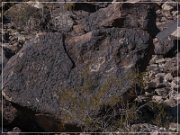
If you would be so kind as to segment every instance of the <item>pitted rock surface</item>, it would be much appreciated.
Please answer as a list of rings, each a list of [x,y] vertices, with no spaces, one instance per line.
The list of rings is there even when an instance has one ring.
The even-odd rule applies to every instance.
[[[23,106],[27,106],[36,109],[44,110],[46,112],[51,112],[55,113],[58,109],[57,102],[56,88],[60,87],[60,82],[67,79],[70,71],[73,65],[71,61],[68,57],[65,51],[63,46],[62,35],[58,33],[58,34],[54,33],[50,33],[46,35],[32,41],[25,45],[24,48],[8,62],[6,67],[4,70],[4,92],[13,102],[21,104]]]
[[[56,118],[60,118],[65,123],[76,123],[83,126],[83,122],[86,117],[86,113],[97,115],[102,105],[115,105],[120,101],[112,101],[121,96],[126,92],[132,89],[135,84],[133,76],[136,74],[135,68],[142,69],[150,58],[150,54],[152,53],[152,48],[149,34],[139,29],[109,28],[111,29],[93,31],[88,35],[83,35],[90,38],[75,37],[70,39],[67,39],[65,44],[62,34],[58,33],[46,33],[33,41],[28,42],[18,53],[9,60],[4,70],[4,85],[3,94],[12,102],[44,113],[48,113],[52,115]]]
[[[179,17],[179,13],[177,3],[171,2],[179,0],[164,0],[160,2],[152,0],[153,3],[143,3],[143,0],[129,0],[125,3],[112,3],[115,2],[122,2],[122,0],[108,0],[108,3],[101,3],[103,0],[87,0],[91,3],[85,3],[81,0],[66,0],[66,3],[54,4],[38,2],[53,2],[49,0],[39,0],[34,3],[28,0],[16,0],[19,2],[29,2],[27,3],[3,3],[0,7],[4,11],[0,18],[3,19],[3,30],[1,34],[3,38],[1,60],[3,80],[3,96],[4,100],[3,113],[4,127],[0,128],[7,132],[47,132],[62,131],[73,132],[83,131],[124,132],[151,132],[156,133],[172,131],[176,132],[179,121],[177,111],[180,102],[179,87],[178,51],[177,47],[179,40],[176,34],[179,32],[176,28],[167,35],[164,31],[173,28],[171,24]],[[64,2],[64,0],[54,0],[58,2]],[[69,2],[83,2],[81,3],[67,3]]]

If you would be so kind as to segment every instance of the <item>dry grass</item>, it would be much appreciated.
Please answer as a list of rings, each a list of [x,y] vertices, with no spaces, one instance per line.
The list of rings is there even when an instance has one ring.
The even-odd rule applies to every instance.
[[[144,74],[140,74],[134,73],[132,72],[126,75],[125,78],[118,78],[113,76],[109,76],[109,78],[95,88],[95,83],[97,83],[91,75],[87,67],[83,69],[85,70],[80,73],[82,79],[83,77],[83,83],[80,85],[73,88],[64,90],[59,94],[60,104],[64,103],[64,106],[70,105],[69,109],[71,113],[70,116],[63,117],[66,119],[67,117],[67,120],[72,119],[80,120],[87,127],[92,127],[92,129],[101,130],[105,129],[109,123],[109,121],[104,121],[101,117],[109,117],[109,120],[113,119],[115,118],[117,114],[107,114],[111,116],[106,116],[106,114],[103,116],[99,116],[95,118],[92,114],[88,114],[88,112],[94,112],[95,115],[100,110],[102,106],[109,106],[110,108],[114,108],[115,106],[120,104],[124,106],[125,112],[122,116],[123,117],[118,118],[115,124],[114,125],[116,126],[110,125],[114,128],[111,130],[113,130],[120,127],[123,128],[133,122],[137,120],[138,118],[136,111],[137,107],[135,104],[129,104],[129,101],[137,96],[135,91],[134,88],[130,89],[125,93],[121,96],[117,95],[112,95],[108,97],[107,98],[107,93],[111,91],[111,89],[115,88],[120,90],[124,79],[131,79],[132,82],[133,80],[134,85],[138,83],[144,86],[143,82],[144,84],[143,78]],[[104,101],[105,96],[108,100]],[[88,130],[90,129],[85,129]]]

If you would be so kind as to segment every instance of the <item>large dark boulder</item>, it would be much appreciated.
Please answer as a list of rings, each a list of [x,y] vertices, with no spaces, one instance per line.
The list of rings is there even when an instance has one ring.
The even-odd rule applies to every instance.
[[[5,75],[3,85],[4,83],[4,93],[6,93],[6,96],[10,97],[13,102],[19,103],[23,106],[33,107],[34,109],[38,109],[46,111],[53,113],[57,112],[58,106],[56,106],[58,103],[57,99],[56,90],[52,87],[58,87],[54,85],[60,85],[62,84],[55,82],[58,81],[62,82],[67,80],[71,69],[73,64],[72,63],[65,52],[62,40],[62,34],[54,34],[52,33],[45,36],[43,36],[39,39],[35,39],[31,42],[25,45],[23,49],[16,55],[11,58],[8,62],[8,64],[4,70]]]
[[[145,68],[152,52],[152,42],[148,33],[139,29],[113,28],[107,28],[93,31],[80,36],[68,38],[63,37],[61,33],[45,33],[24,45],[24,47],[14,56],[9,60],[4,69],[3,80],[4,78],[3,96],[10,101],[21,106],[29,108],[41,114],[41,116],[37,118],[37,123],[39,123],[41,127],[47,127],[48,124],[44,126],[46,120],[53,119],[57,119],[57,123],[61,123],[59,130],[77,131],[80,127],[86,130],[102,130],[103,125],[102,124],[106,119],[97,120],[101,117],[102,109],[107,106],[113,107],[122,102],[122,95],[124,99],[123,101],[128,100],[134,96],[127,93],[133,93],[136,85],[136,73],[141,69]]]
[[[109,27],[128,28],[141,28],[149,32],[152,37],[154,37],[159,31],[157,27],[156,26],[156,14],[155,9],[157,8],[156,4],[152,4],[138,3],[134,4],[130,3],[113,3],[115,4],[110,4],[108,7],[104,8],[102,8],[86,17],[81,20],[80,23],[82,23],[82,26],[85,31],[88,31],[100,28],[101,27],[109,28]]]

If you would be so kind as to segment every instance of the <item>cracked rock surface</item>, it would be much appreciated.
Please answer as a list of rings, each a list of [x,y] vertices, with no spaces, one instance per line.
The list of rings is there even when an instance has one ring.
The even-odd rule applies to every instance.
[[[19,133],[24,132],[113,132],[147,132],[154,134],[164,132],[177,132],[177,126],[179,126],[178,109],[180,100],[179,89],[179,52],[177,48],[179,40],[177,35],[170,33],[163,42],[157,43],[157,34],[162,32],[167,27],[169,23],[174,21],[179,17],[178,3],[169,3],[165,1],[149,3],[137,3],[130,1],[127,3],[110,3],[113,1],[108,1],[108,3],[98,3],[90,0],[88,4],[81,1],[73,1],[83,3],[69,3],[51,4],[35,2],[13,4],[5,3],[0,6],[4,10],[3,18],[3,31],[1,31],[2,40],[0,58],[2,83],[3,83],[2,95],[3,101],[3,120],[5,124],[2,128],[8,134],[15,132]]]

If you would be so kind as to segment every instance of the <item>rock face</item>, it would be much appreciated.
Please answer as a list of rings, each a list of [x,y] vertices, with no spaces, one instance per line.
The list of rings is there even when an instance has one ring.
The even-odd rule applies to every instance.
[[[0,53],[0,72],[2,72],[2,67],[4,67],[8,60],[6,56],[5,55],[4,51],[2,51]],[[0,49],[2,50],[2,48]]]
[[[174,33],[178,33],[178,31],[171,33],[168,37],[161,34],[167,23],[172,22],[177,18],[178,14],[177,5],[174,3],[136,3],[136,1],[129,1],[126,3],[97,3],[93,0],[89,0],[90,3],[83,3],[84,1],[75,0],[82,3],[66,3],[73,0],[69,0],[64,3],[58,4],[33,2],[13,4],[6,3],[1,5],[4,10],[3,19],[2,48],[3,50],[0,55],[3,59],[0,64],[3,65],[2,73],[3,81],[3,90],[2,88],[3,100],[3,118],[4,124],[3,131],[17,132],[52,132],[56,131],[60,132],[64,131],[71,132],[89,131],[118,132],[152,132],[157,133],[167,131],[178,131],[174,124],[180,121],[177,116],[180,99],[178,94],[179,86],[178,52],[177,45],[179,40],[175,38]],[[163,37],[161,43],[156,44],[155,42],[159,34]]]
[[[71,30],[74,23],[73,19],[71,17],[71,12],[64,12],[64,8],[62,5],[61,7],[55,10],[51,13],[51,18],[53,18],[49,21],[49,25],[50,24],[53,26],[49,27],[55,31],[59,31],[63,32],[61,31],[67,32]]]
[[[135,83],[132,77],[136,74],[135,69],[142,69],[145,65],[146,61],[150,59],[149,55],[152,49],[149,35],[145,32],[139,29],[116,29],[112,28],[94,31],[81,36],[88,37],[88,38],[75,37],[67,41],[67,45],[69,48],[70,56],[66,51],[63,40],[62,34],[58,33],[46,33],[33,41],[26,44],[16,55],[11,58],[4,69],[4,86],[3,93],[5,97],[12,102],[41,112],[48,113],[60,119],[65,123],[75,123],[80,126],[83,125],[87,114],[97,115],[102,105],[116,105],[120,101],[113,101],[121,96],[126,92],[134,87]],[[141,33],[145,33],[142,37]]]
[[[94,13],[93,13],[89,16],[84,18],[82,21],[82,25],[84,26],[85,31],[88,31],[96,29],[100,27],[117,27],[121,28],[123,27],[134,28],[138,28],[138,27],[142,28],[146,30],[154,36],[158,33],[159,30],[157,28],[155,24],[156,15],[154,11],[155,6],[152,4],[146,5],[148,4],[141,4],[139,3],[135,4],[123,3],[125,4],[119,3],[115,3],[110,5],[106,8],[103,8]],[[137,9],[138,7],[138,11]]]
[[[46,110],[53,112],[57,111],[53,109],[58,109],[57,103],[55,89],[61,86],[60,82],[56,82],[55,80],[65,81],[68,76],[71,69],[73,65],[65,52],[63,45],[62,36],[61,34],[51,34],[46,35],[46,37],[43,36],[39,39],[35,40],[26,45],[20,52],[9,61],[7,67],[3,72],[11,71],[7,75],[3,76],[8,80],[4,80],[4,84],[9,83],[7,86],[4,85],[4,92],[8,98],[17,103],[22,103],[23,106],[27,106],[37,108],[41,108],[41,110]],[[48,99],[42,95],[49,95]],[[26,74],[27,72],[32,74],[31,75]],[[17,57],[20,60],[16,61]],[[42,106],[42,102],[45,106]],[[57,84],[58,86],[54,86]],[[23,99],[20,97],[24,97]],[[49,37],[49,39],[46,38]]]
[[[177,52],[177,44],[178,40],[177,42],[176,38],[172,39],[168,39],[163,42],[165,43],[159,43],[155,44],[155,54],[160,55],[174,56]]]

